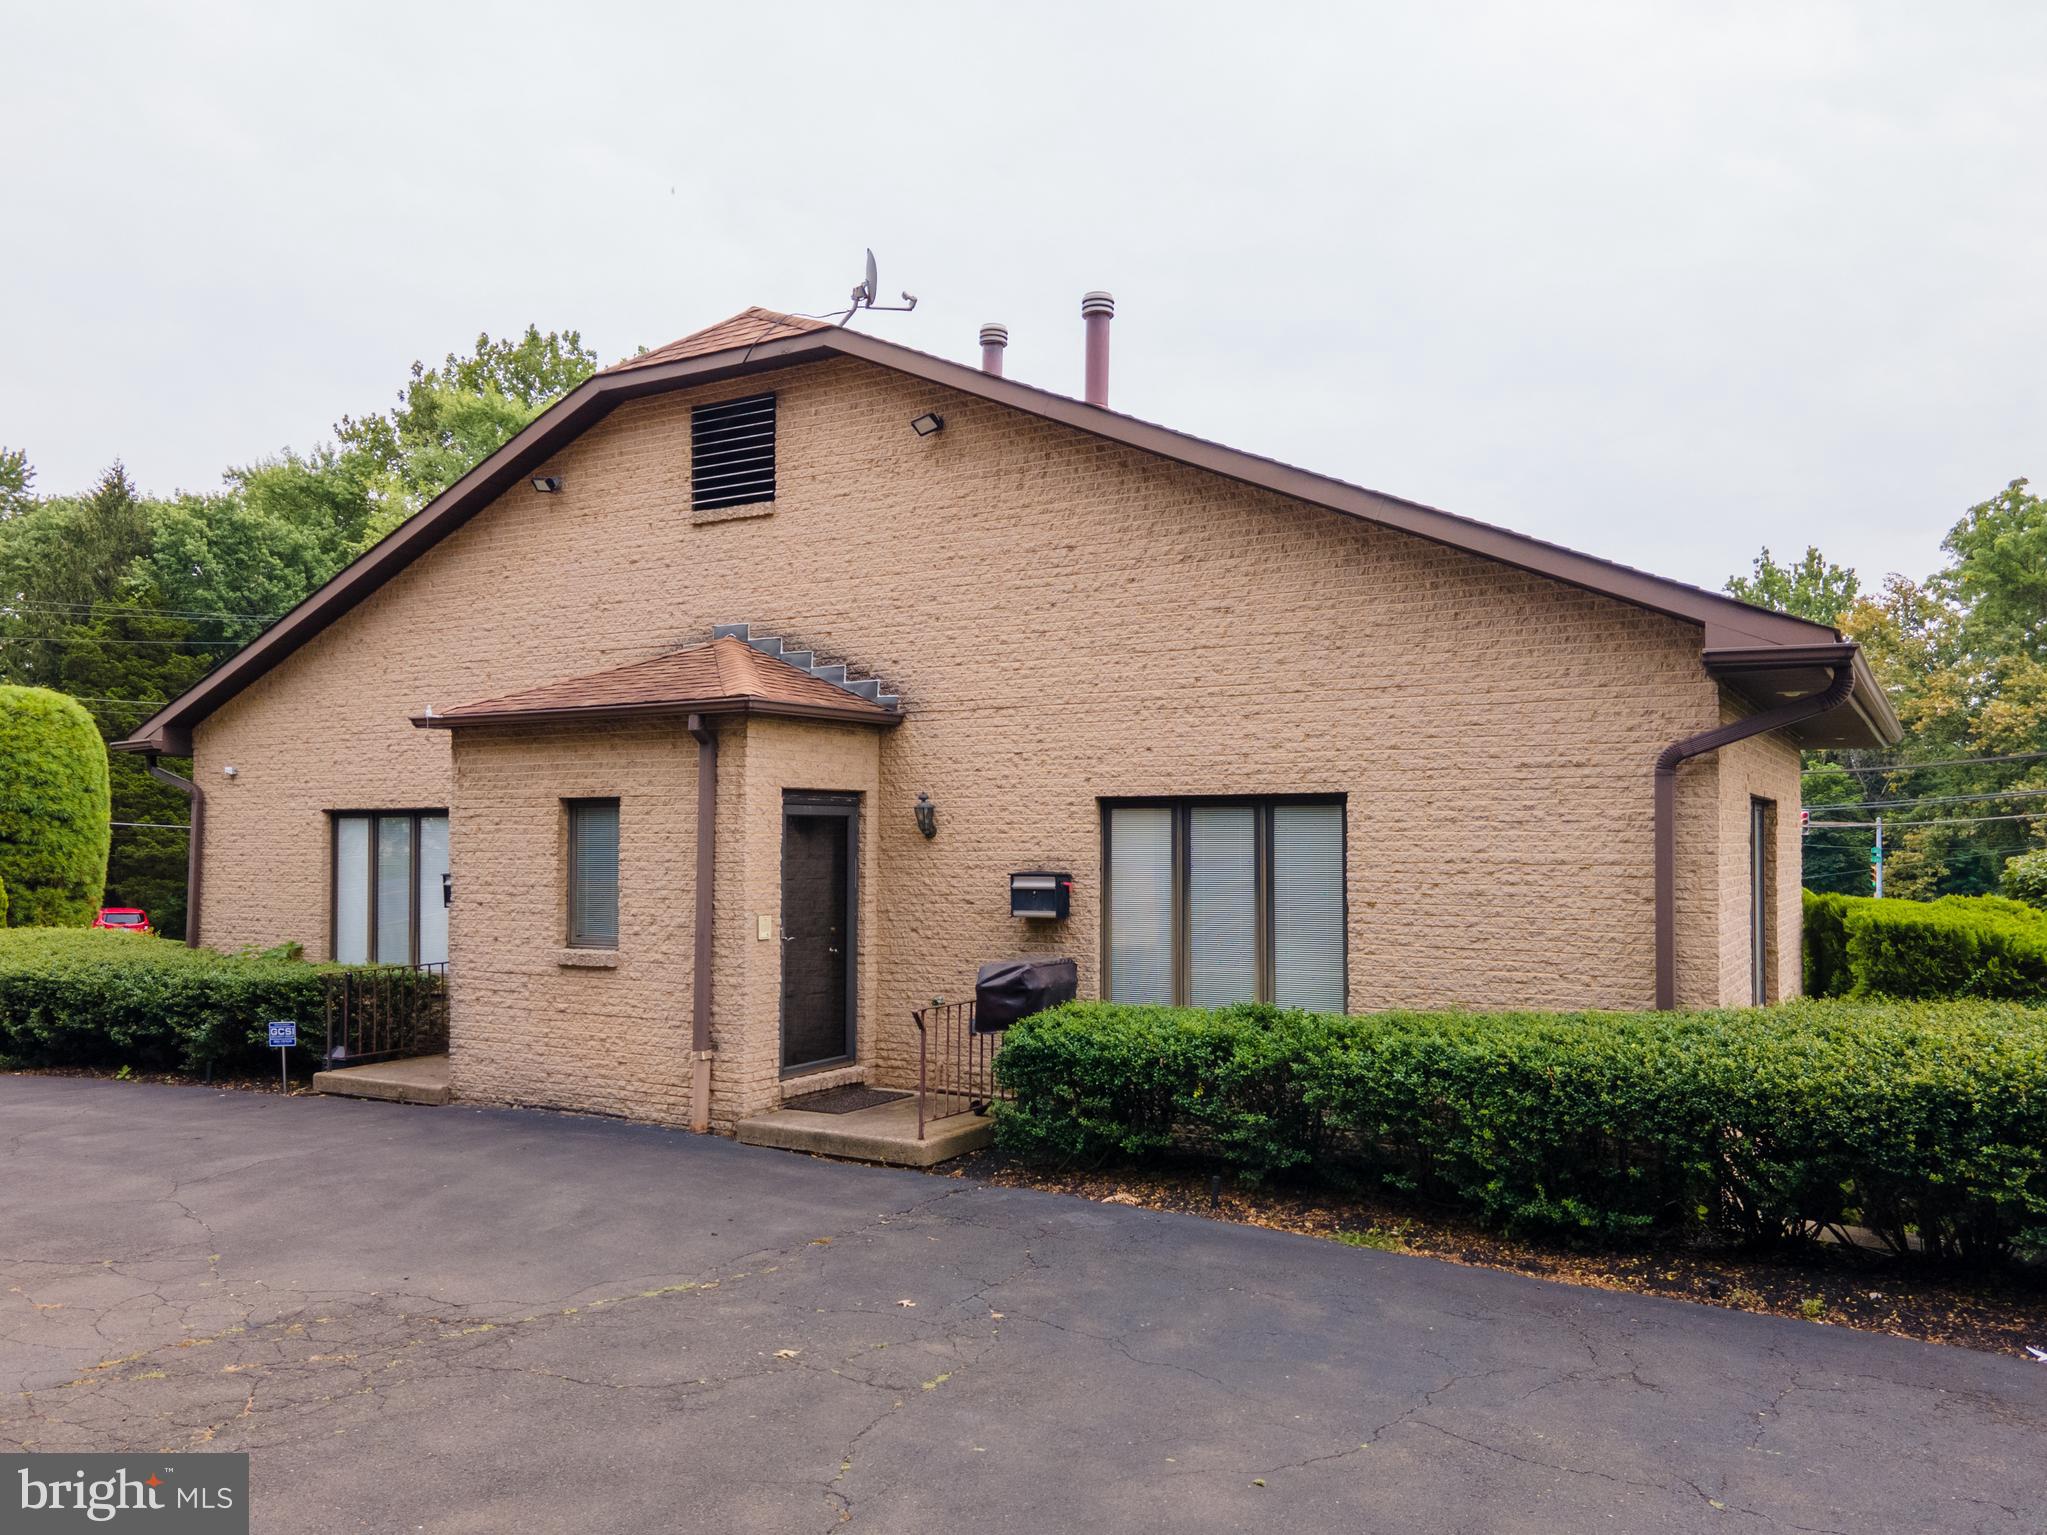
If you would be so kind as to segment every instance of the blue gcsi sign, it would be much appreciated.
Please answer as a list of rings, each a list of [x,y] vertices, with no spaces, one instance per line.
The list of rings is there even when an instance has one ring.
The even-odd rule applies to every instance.
[[[295,1022],[269,1022],[268,1027],[268,1045],[273,1048],[288,1048],[297,1046],[297,1026]]]

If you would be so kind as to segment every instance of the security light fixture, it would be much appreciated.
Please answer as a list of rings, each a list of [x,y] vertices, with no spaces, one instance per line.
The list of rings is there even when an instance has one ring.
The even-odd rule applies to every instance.
[[[562,489],[563,481],[560,476],[545,475],[532,477],[531,483],[534,490],[539,493],[548,494],[558,493]]]
[[[936,806],[927,793],[919,791],[914,811],[917,826],[922,835],[927,839],[934,838],[937,830],[936,813]]]
[[[911,423],[914,431],[921,437],[928,437],[942,430],[944,426],[943,417],[934,412],[927,412],[915,418]]]

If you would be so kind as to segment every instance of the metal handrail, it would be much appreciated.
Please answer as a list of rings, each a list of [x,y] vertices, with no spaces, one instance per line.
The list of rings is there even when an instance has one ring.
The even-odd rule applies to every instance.
[[[1004,1096],[994,1079],[993,1064],[1002,1042],[1002,1034],[976,1030],[974,1001],[948,1003],[936,997],[926,1007],[913,1010],[913,1019],[919,1035],[918,1140],[925,1140],[928,1124],[965,1113],[985,1113],[990,1103]]]
[[[351,967],[327,976],[324,996],[325,1030],[323,1061],[327,1069],[410,1056],[440,1053],[448,1049],[447,964],[443,962],[424,965],[383,965]]]

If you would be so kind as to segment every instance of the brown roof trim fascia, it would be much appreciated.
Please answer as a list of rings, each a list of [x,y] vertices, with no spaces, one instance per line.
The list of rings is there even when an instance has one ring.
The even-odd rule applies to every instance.
[[[475,725],[570,723],[582,720],[684,717],[693,714],[708,717],[744,716],[814,720],[892,728],[902,724],[905,716],[899,712],[766,700],[742,695],[695,701],[604,705],[411,716],[411,723],[419,729],[453,729]]]
[[[1833,643],[1794,646],[1708,647],[1702,655],[1709,672],[1802,668],[1843,664],[1849,661],[1859,648],[1851,642],[1839,641]]]
[[[341,613],[354,606],[544,462],[547,456],[629,399],[788,365],[793,353],[827,355],[818,340],[837,331],[799,333],[727,352],[615,374],[595,374],[543,413],[407,521],[355,559],[251,642],[139,725],[130,737],[111,743],[112,749],[190,755],[190,725],[290,656]]]
[[[1896,744],[1904,735],[1903,725],[1869,665],[1866,655],[1854,642],[1842,641],[1831,644],[1706,649],[1702,658],[1708,674],[1717,678],[1760,671],[1846,667],[1853,668],[1853,687],[1844,706],[1854,710],[1880,744]]]
[[[1742,636],[1766,645],[1840,639],[1830,628],[1471,519],[1378,492],[1161,426],[859,333],[840,329],[805,337],[832,349],[1000,403],[1188,465],[1405,532],[1708,627],[1710,643],[1730,643]]]
[[[378,544],[367,551],[243,649],[160,710],[115,749],[183,754],[190,751],[190,725],[274,666],[539,465],[549,453],[627,400],[836,356],[853,357],[1270,491],[1401,531],[1705,627],[1708,647],[1807,645],[1840,637],[1822,626],[1474,520],[1299,469],[841,327],[795,333],[722,352],[589,378]]]

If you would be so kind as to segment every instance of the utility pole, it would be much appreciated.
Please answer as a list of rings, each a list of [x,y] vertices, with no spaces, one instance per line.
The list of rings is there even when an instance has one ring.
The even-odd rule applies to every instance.
[[[1881,815],[1875,817],[1875,840],[1872,852],[1872,867],[1875,897],[1882,898],[1883,894],[1883,825]]]

